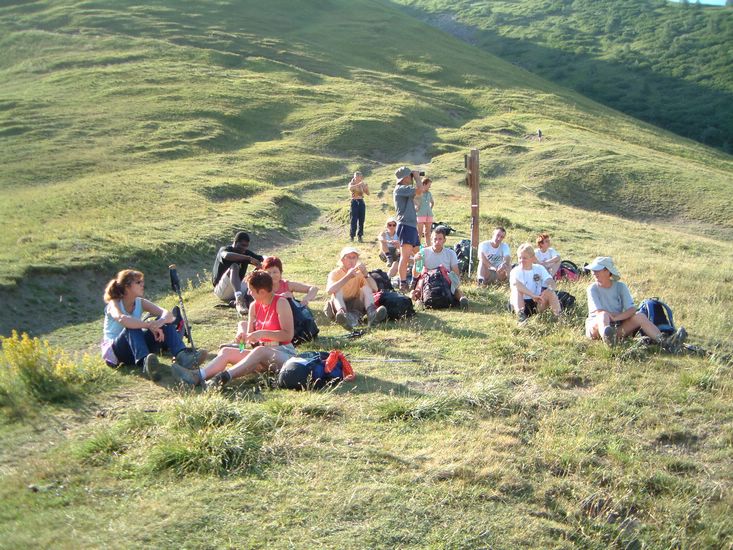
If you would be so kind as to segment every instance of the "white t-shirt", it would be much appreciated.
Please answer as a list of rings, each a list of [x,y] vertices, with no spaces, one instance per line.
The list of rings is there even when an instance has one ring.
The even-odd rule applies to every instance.
[[[533,264],[531,269],[527,270],[523,269],[521,263],[511,270],[510,275],[510,285],[513,298],[519,292],[515,283],[521,282],[527,289],[537,295],[541,294],[543,285],[546,280],[552,278],[546,268],[539,264]],[[528,300],[533,298],[530,295],[523,294],[522,298]]]
[[[497,248],[493,247],[489,240],[480,243],[478,248],[480,256],[482,254],[487,256],[491,265],[497,269],[504,261],[505,256],[511,256],[511,252],[507,243],[503,243]]]
[[[538,247],[535,251],[535,255],[539,263],[547,261],[555,257],[559,256],[555,249],[550,247],[546,252],[542,252]]]
[[[457,257],[454,250],[444,247],[440,253],[436,252],[430,247],[428,248],[424,248],[422,252],[423,256],[423,265],[429,270],[435,269],[442,265],[449,271],[458,266]]]

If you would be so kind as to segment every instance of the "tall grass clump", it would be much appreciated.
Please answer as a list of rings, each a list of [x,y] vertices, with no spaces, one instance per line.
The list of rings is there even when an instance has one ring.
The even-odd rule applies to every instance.
[[[105,375],[106,370],[100,361],[96,361],[87,356],[76,359],[71,357],[59,348],[51,346],[48,342],[29,337],[26,333],[20,335],[15,330],[10,337],[0,337],[0,408],[9,418],[18,418],[28,414],[36,403],[61,403],[79,396],[85,384],[97,380]]]

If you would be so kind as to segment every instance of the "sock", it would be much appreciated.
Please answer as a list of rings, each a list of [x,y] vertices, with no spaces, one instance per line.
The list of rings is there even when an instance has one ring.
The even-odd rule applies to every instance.
[[[205,375],[204,370],[203,368],[199,368],[198,371],[200,378],[201,381],[205,380]]]
[[[235,291],[234,294],[235,300],[239,298],[242,294],[242,292],[240,291]]]

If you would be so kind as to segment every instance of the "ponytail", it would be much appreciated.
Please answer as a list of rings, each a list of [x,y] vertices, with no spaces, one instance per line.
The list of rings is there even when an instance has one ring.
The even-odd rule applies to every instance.
[[[115,279],[111,279],[106,286],[104,294],[104,302],[108,303],[113,300],[118,300],[124,297],[125,289],[131,285],[136,281],[144,278],[144,274],[142,272],[130,269],[119,271]]]

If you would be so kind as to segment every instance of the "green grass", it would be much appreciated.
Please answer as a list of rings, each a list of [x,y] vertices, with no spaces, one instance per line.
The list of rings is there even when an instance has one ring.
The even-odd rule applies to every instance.
[[[156,386],[127,368],[110,372],[61,405],[23,397],[23,416],[2,416],[0,435],[0,547],[29,547],[484,547],[509,548],[728,547],[733,539],[731,469],[733,461],[731,276],[731,157],[621,115],[500,61],[418,22],[384,1],[314,3],[168,3],[42,2],[0,7],[2,114],[0,200],[0,334],[17,327],[48,338],[54,348],[98,353],[104,283],[122,266],[145,269],[148,295],[168,308],[177,302],[168,289],[166,266],[175,261],[186,283],[184,295],[198,345],[213,350],[234,335],[235,311],[216,309],[208,274],[216,245],[228,242],[236,227],[251,230],[254,250],[283,258],[286,278],[323,285],[346,238],[348,172],[361,169],[370,185],[364,261],[379,265],[373,238],[391,211],[392,171],[403,163],[425,168],[433,178],[436,216],[459,230],[449,244],[469,234],[469,193],[463,182],[463,154],[475,146],[481,151],[481,237],[501,222],[513,251],[541,230],[549,231],[560,254],[581,264],[603,253],[613,255],[636,300],[657,295],[673,306],[676,319],[709,354],[673,356],[631,342],[613,350],[583,338],[586,280],[561,286],[579,298],[577,308],[558,324],[543,316],[520,328],[504,308],[509,291],[464,285],[472,306],[467,313],[422,311],[412,319],[379,327],[358,340],[349,340],[321,314],[324,293],[313,303],[322,336],[304,349],[342,349],[357,371],[357,381],[320,393],[273,390],[269,379],[250,380],[214,395],[179,390],[168,376]],[[547,133],[542,143],[525,138],[539,126]]]

